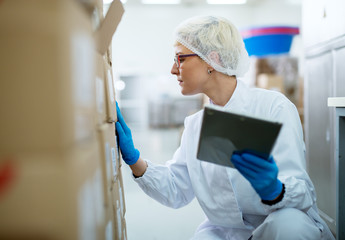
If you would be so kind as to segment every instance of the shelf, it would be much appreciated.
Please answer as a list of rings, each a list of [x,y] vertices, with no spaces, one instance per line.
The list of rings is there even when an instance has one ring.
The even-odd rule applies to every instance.
[[[345,107],[345,97],[331,97],[333,98],[328,98],[328,107]]]

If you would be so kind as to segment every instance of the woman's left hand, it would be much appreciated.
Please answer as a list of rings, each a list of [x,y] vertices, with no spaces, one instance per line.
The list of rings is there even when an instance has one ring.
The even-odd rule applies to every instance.
[[[118,140],[123,160],[129,165],[133,165],[134,164],[138,161],[140,154],[140,153],[134,146],[134,145],[130,128],[128,127],[123,118],[120,110],[116,101],[117,115],[118,121],[115,123]]]
[[[233,164],[236,168],[251,184],[262,200],[274,200],[279,196],[282,191],[283,187],[281,181],[277,178],[278,174],[278,168],[272,156],[269,157],[269,159],[265,159],[250,153],[233,153],[231,160]]]

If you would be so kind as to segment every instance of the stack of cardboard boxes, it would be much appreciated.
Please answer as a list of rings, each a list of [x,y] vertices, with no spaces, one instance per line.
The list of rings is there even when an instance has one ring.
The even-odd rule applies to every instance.
[[[304,120],[303,111],[304,113],[303,104],[303,80],[299,75],[298,62],[298,58],[287,55],[273,55],[270,56],[254,59],[255,65],[255,85],[258,87],[278,91],[282,93],[290,100],[295,104],[298,110],[302,124],[303,124]]]
[[[257,86],[268,89],[275,90],[279,91],[286,95],[292,102],[296,104],[298,100],[298,93],[297,95],[299,74],[298,69],[298,60],[296,57],[292,57],[288,55],[278,55],[276,56],[270,56],[256,59],[255,63],[256,67],[255,66],[256,82]]]
[[[125,204],[120,159],[115,134],[116,108],[109,47],[113,35],[124,11],[120,0],[115,0],[110,6],[107,15],[103,18],[103,2],[99,0],[16,0],[1,0],[0,5],[0,80],[0,235],[1,239],[126,239]]]

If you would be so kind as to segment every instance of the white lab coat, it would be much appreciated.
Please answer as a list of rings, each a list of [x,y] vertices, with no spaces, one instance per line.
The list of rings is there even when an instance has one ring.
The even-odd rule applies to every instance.
[[[198,160],[196,156],[203,110],[185,118],[185,127],[180,146],[175,153],[172,160],[168,161],[165,165],[156,165],[147,160],[148,168],[143,176],[135,180],[148,195],[164,205],[174,208],[183,207],[196,197],[207,217],[210,224],[231,229],[231,235],[236,239],[247,239],[253,230],[263,222],[266,216],[277,209],[286,208],[296,208],[307,213],[323,233],[323,239],[333,239],[328,228],[317,213],[315,189],[306,171],[305,152],[302,129],[298,113],[294,105],[284,96],[277,92],[254,88],[249,88],[238,79],[237,85],[232,97],[224,107],[230,111],[281,122],[283,126],[275,145],[272,154],[279,168],[278,178],[285,184],[286,191],[282,201],[272,206],[262,204],[259,196],[245,178],[235,169],[222,166]]]

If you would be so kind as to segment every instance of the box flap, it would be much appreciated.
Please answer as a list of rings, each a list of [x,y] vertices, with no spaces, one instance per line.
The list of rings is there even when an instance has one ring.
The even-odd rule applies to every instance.
[[[124,12],[124,9],[122,4],[120,0],[114,0],[110,6],[106,15],[99,28],[96,30],[95,35],[96,42],[97,46],[97,50],[100,54],[104,55],[106,52],[111,42],[113,35],[115,32]]]

